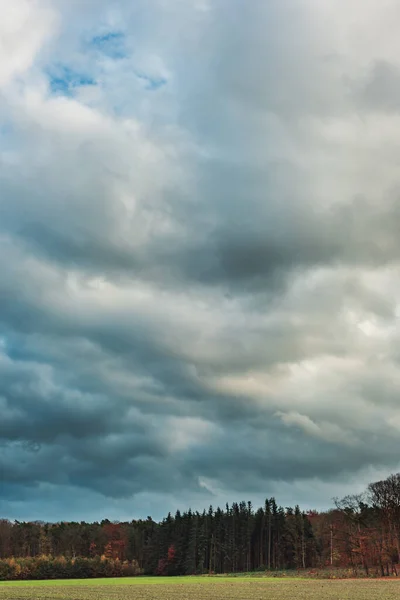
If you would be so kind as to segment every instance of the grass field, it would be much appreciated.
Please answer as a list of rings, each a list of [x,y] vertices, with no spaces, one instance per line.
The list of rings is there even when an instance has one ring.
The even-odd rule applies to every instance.
[[[140,578],[30,582],[0,582],[0,600],[154,600],[365,600],[398,600],[400,596],[400,580],[319,580],[264,578],[207,578],[183,577],[181,578]]]

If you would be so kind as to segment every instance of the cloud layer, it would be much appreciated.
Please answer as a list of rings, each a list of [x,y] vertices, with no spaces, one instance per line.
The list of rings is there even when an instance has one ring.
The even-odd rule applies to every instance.
[[[0,5],[0,383],[0,512],[4,517],[48,519],[162,516],[166,510],[250,498],[256,502],[273,494],[283,503],[323,507],[334,497],[398,468],[400,444],[399,304],[400,76],[398,29],[400,10],[395,0],[300,1],[182,0],[69,2],[14,0],[13,7]]]

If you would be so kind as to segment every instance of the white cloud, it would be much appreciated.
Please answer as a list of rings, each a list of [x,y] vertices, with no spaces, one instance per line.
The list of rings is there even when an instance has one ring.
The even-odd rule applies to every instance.
[[[10,3],[4,0],[0,4],[1,17],[0,26],[0,89],[24,74],[34,64],[36,56],[43,46],[57,31],[57,16],[50,4],[41,0],[16,0]]]

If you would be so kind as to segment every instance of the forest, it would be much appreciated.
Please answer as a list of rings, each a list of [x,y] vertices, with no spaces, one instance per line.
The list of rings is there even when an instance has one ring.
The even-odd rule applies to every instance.
[[[235,503],[222,509],[210,507],[202,512],[189,510],[168,515],[159,523],[151,518],[121,522],[63,522],[53,523],[0,520],[0,579],[33,579],[118,576],[147,574],[170,575],[233,573],[272,570],[310,570],[324,568],[346,568],[356,574],[397,575],[400,552],[400,473],[383,480],[370,484],[364,494],[348,496],[334,502],[334,507],[327,512],[301,511],[298,505],[292,508],[278,506],[274,498],[266,499],[264,506],[255,509],[250,502]]]

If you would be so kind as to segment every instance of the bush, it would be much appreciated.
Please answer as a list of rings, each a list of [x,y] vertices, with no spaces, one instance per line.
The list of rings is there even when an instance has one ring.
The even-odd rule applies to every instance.
[[[67,558],[63,556],[54,557],[50,556],[40,556],[33,558],[16,558],[0,559],[0,580],[26,580],[79,578],[124,577],[141,575],[142,573],[136,560],[122,562],[121,560],[103,557],[85,558],[81,557],[73,558]]]

